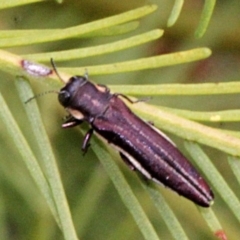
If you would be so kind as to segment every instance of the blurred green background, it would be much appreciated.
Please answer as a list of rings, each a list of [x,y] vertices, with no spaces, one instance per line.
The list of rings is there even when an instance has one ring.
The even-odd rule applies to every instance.
[[[167,20],[172,8],[173,1],[161,0],[150,2],[159,5],[158,11],[140,20],[140,27],[134,32],[119,36],[65,40],[52,43],[5,49],[16,54],[24,54],[92,46],[113,41],[152,29],[161,28],[165,30],[164,36],[158,40],[135,48],[101,56],[91,57],[74,61],[57,63],[58,66],[88,66],[106,63],[110,63],[190,49],[197,47],[209,47],[213,53],[211,57],[203,61],[151,70],[94,77],[94,81],[103,84],[123,84],[178,83],[192,83],[238,81],[240,77],[240,56],[239,52],[240,40],[240,4],[239,0],[218,1],[208,29],[204,36],[200,39],[194,38],[194,32],[198,24],[202,8],[202,0],[189,0],[185,1],[180,17],[175,25],[170,28],[166,27]],[[48,95],[37,99],[47,131],[57,159],[62,179],[64,185],[76,228],[80,238],[85,240],[106,239],[144,239],[123,203],[98,160],[91,150],[83,157],[80,150],[82,141],[82,137],[77,129],[61,130],[62,118],[65,114],[55,95]],[[48,207],[28,172],[12,142],[1,123],[0,148],[0,235],[12,240],[19,239],[63,239],[62,235],[50,213]],[[78,1],[71,0],[59,5],[53,1],[49,1],[7,9],[0,11],[0,29],[4,30],[15,29],[39,29],[64,28],[91,21],[126,11],[144,5],[146,1],[129,0],[120,2],[107,0],[99,1],[84,0]],[[213,111],[229,109],[238,109],[240,105],[240,95],[190,96],[153,97],[150,103],[176,108],[200,111]],[[173,209],[187,233],[190,239],[198,240],[207,239],[215,239],[193,204],[160,186],[161,191]],[[14,77],[1,72],[0,79],[0,89],[13,114],[33,149],[37,151],[31,131],[29,131],[27,119],[13,82]],[[161,239],[173,239],[163,221],[159,216],[148,196],[140,186],[138,178],[124,165],[116,154],[112,153],[127,178],[140,202],[147,213]],[[229,239],[239,239],[240,235],[239,224],[218,195],[216,194],[215,203],[213,207],[223,227],[226,231]],[[226,162],[226,155],[213,149],[205,148],[216,166],[235,193],[239,197],[239,187]],[[210,125],[218,128],[239,131],[239,123],[216,123]],[[39,93],[50,90],[48,85],[32,82],[35,93]],[[181,139],[173,137],[183,151]]]

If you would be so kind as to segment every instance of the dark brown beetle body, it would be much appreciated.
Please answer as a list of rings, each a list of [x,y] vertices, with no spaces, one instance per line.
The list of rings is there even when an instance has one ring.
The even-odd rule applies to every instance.
[[[85,137],[82,148],[86,152],[91,135],[94,131],[112,145],[119,151],[122,158],[132,169],[136,169],[148,178],[156,182],[161,183],[201,206],[206,207],[210,206],[213,200],[213,193],[205,181],[176,147],[175,144],[157,129],[134,114],[125,104],[121,99],[119,95],[130,101],[127,97],[119,94],[111,94],[106,87],[89,82],[86,77],[78,76],[74,76],[69,81],[61,90],[59,94],[59,101],[67,110],[71,114],[71,118],[67,122],[63,124],[63,127],[72,127],[86,121],[90,124],[91,128]]]

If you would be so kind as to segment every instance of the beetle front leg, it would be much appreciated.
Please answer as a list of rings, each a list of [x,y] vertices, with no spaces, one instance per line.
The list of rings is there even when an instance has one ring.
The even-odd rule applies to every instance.
[[[74,127],[82,123],[83,121],[84,120],[75,119],[75,118],[71,116],[69,117],[68,117],[66,121],[62,124],[62,128],[67,128]]]
[[[87,151],[90,146],[90,142],[89,144],[92,134],[93,134],[93,130],[92,128],[90,129],[89,130],[84,137],[83,143],[81,148],[83,152],[84,156],[85,155]]]

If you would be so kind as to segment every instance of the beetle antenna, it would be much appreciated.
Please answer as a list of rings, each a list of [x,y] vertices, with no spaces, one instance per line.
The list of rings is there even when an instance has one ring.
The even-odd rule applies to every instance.
[[[89,76],[87,68],[85,68],[85,71],[84,76],[88,81],[89,77]]]
[[[57,69],[57,67],[52,57],[50,60],[52,66],[55,73],[61,81],[65,83],[64,79],[61,77]]]
[[[59,94],[59,91],[53,90],[48,90],[50,91],[43,92],[39,94],[35,95],[32,97],[28,99],[24,102],[26,104],[32,100],[39,97],[43,96],[50,93],[55,93]]]

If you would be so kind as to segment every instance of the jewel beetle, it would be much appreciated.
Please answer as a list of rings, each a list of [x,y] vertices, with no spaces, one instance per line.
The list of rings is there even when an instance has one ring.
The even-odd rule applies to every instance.
[[[61,105],[67,110],[70,115],[68,119],[63,123],[62,127],[67,128],[76,126],[85,121],[89,124],[90,128],[84,138],[82,146],[83,151],[87,151],[92,134],[95,133],[105,140],[117,150],[125,163],[133,170],[137,170],[147,178],[162,184],[195,203],[203,207],[208,207],[212,204],[214,196],[208,184],[169,138],[151,124],[143,120],[132,112],[124,102],[123,98],[132,103],[131,99],[124,95],[111,92],[106,86],[95,84],[88,80],[88,75],[83,76],[75,76],[71,77],[64,87],[59,90],[58,99]]]

